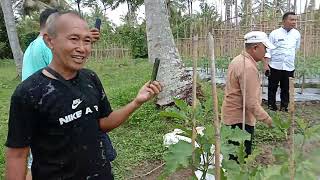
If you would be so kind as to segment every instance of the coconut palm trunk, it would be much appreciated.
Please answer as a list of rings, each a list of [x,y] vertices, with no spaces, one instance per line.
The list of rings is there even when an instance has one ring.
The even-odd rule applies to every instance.
[[[176,47],[170,26],[166,8],[166,4],[165,0],[145,0],[146,26],[147,30],[148,52],[150,62],[153,62],[155,58],[160,58],[160,65],[157,80],[163,83],[165,87],[158,97],[157,102],[158,105],[165,105],[169,104],[173,102],[173,98],[186,99],[191,99],[191,92],[192,84],[191,75],[187,74],[186,70],[181,60],[181,58]]]
[[[6,28],[10,45],[14,59],[16,65],[16,69],[19,77],[21,77],[22,69],[22,65],[23,53],[20,46],[18,37],[17,32],[16,26],[15,19],[12,8],[12,4],[11,0],[2,0],[0,2],[1,4],[1,8],[3,12],[5,23]]]

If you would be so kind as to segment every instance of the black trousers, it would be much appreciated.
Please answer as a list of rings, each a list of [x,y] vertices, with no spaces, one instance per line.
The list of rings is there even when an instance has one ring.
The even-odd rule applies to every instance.
[[[254,126],[252,126],[245,124],[245,128],[246,132],[250,133],[251,135],[251,139],[249,140],[245,140],[244,144],[245,146],[246,157],[252,153],[253,136],[254,134]],[[238,123],[238,124],[231,125],[232,130],[233,129],[237,127],[241,129],[242,129],[242,123]],[[229,158],[230,160],[234,160],[238,162],[237,158],[238,157],[232,154],[229,154]],[[228,142],[229,144],[233,144],[238,146],[240,145],[239,142],[237,142],[229,140]]]
[[[293,77],[294,75],[294,71],[278,70],[273,68],[269,66],[270,68],[270,75],[268,78],[268,106],[271,107],[276,107],[276,94],[278,87],[279,81],[280,83],[280,87],[281,91],[280,94],[281,104],[281,108],[287,108],[289,103],[289,77]]]

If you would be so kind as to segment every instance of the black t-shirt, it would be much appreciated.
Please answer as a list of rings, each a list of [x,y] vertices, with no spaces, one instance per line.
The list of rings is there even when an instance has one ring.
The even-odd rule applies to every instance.
[[[112,179],[110,163],[106,157],[105,146],[105,142],[102,137],[102,132],[99,127],[98,118],[107,117],[112,111],[104,90],[100,81],[95,73],[86,69],[79,71],[76,77],[66,82],[70,84],[69,87],[59,80],[48,78],[39,71],[20,84],[17,88],[12,96],[10,110],[8,137],[5,146],[15,148],[30,146],[33,155],[32,174],[34,180],[53,179]]]

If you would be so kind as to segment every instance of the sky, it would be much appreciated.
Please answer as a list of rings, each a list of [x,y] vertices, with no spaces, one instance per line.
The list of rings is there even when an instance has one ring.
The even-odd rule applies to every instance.
[[[113,22],[114,24],[118,25],[122,24],[121,20],[121,16],[124,16],[127,12],[127,5],[125,4],[121,4],[119,7],[112,11],[113,10],[108,9],[106,13],[109,20]],[[207,0],[208,3],[216,5],[218,12],[221,12],[221,8],[223,8],[222,11],[223,15],[224,13],[224,5],[221,5],[221,0]],[[141,22],[145,17],[145,10],[144,5],[140,7],[138,11],[138,22]],[[300,8],[302,6],[301,10],[302,8],[303,10],[306,2],[306,1],[310,2],[310,0],[298,0],[297,7],[298,10],[297,13],[300,13]],[[195,1],[193,4],[193,10],[194,12],[199,11],[199,1]],[[316,8],[318,8],[320,3],[320,0],[315,0],[316,2]],[[240,0],[238,0],[239,5],[240,4]],[[300,2],[301,2],[301,6],[300,7]],[[293,4],[293,0],[292,0],[292,2]]]

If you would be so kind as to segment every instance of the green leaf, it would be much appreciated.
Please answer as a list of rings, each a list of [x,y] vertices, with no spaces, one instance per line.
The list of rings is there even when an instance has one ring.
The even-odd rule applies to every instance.
[[[192,138],[192,129],[187,128],[184,126],[180,125],[176,125],[175,127],[182,130],[184,132],[181,134],[179,134],[190,138]]]
[[[251,134],[237,127],[233,129],[232,130],[231,126],[222,126],[221,129],[221,136],[223,139],[224,140],[230,140],[238,142],[242,142],[246,140],[250,140],[251,138]]]
[[[297,118],[296,120],[297,124],[299,127],[300,128],[304,131],[308,126],[308,123],[306,122],[301,118]]]
[[[222,143],[221,148],[221,153],[222,153],[224,158],[229,158],[229,154],[233,154],[234,155],[236,154],[237,146],[236,146],[232,144],[226,143]]]
[[[282,163],[282,166],[280,170],[280,174],[281,176],[285,176],[289,174],[289,167],[288,163],[284,163],[283,165]]]
[[[245,157],[246,155],[244,142],[240,143],[240,146],[238,146],[238,150],[237,154],[238,160],[240,164],[245,164]]]
[[[280,165],[274,165],[272,166],[268,166],[270,167],[263,168],[263,179],[270,180],[275,180],[278,178],[272,178],[275,176],[279,176],[281,167]]]
[[[221,171],[220,175],[220,179],[223,180],[227,180],[227,177],[223,169],[221,167],[220,169],[220,173]]]
[[[202,150],[201,152],[200,148],[196,148],[195,151],[195,159],[194,166],[196,167],[200,167],[201,158],[202,154]]]
[[[206,125],[204,131],[204,137],[207,139],[208,143],[213,144],[215,143],[215,132],[214,127],[210,124],[211,125]]]
[[[227,174],[226,172],[227,176],[228,176],[234,172],[236,172],[240,171],[240,166],[241,165],[237,164],[237,162],[233,160],[229,160],[226,156],[222,161],[222,166],[225,170],[226,168]]]
[[[276,128],[280,129],[282,132],[286,132],[290,126],[290,121],[286,119],[282,119],[279,113],[275,113],[273,117],[272,117],[274,125],[275,123]]]
[[[175,111],[171,109],[170,110],[168,109],[165,111],[160,112],[160,116],[162,117],[166,117],[173,118],[185,121],[188,121],[188,117],[183,113],[176,111]]]
[[[174,101],[176,106],[182,111],[186,113],[187,114],[189,114],[191,111],[191,107],[189,106],[188,105],[184,100],[180,99],[175,99],[175,101]]]
[[[295,147],[298,146],[298,147],[302,145],[303,144],[304,136],[301,134],[294,134],[294,143]]]
[[[165,167],[164,172],[165,175],[169,175],[178,170],[182,168],[186,168],[190,166],[191,164],[190,165],[192,154],[192,145],[189,143],[182,141],[177,142],[179,143],[169,146],[168,153],[165,155],[164,159],[166,163]]]

